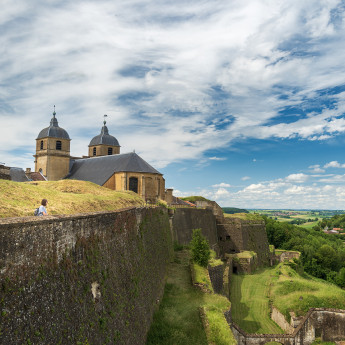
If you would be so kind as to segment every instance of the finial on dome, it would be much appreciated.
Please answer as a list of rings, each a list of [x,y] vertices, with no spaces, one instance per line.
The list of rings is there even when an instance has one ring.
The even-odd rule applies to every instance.
[[[106,117],[108,117],[108,115],[104,114],[104,119],[103,123],[105,127],[106,123],[106,119],[105,121]]]
[[[56,113],[55,109],[55,105],[54,106],[54,110],[53,115],[55,118]]]

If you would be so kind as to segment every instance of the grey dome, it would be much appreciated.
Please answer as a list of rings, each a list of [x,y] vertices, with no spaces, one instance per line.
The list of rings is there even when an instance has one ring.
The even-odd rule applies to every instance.
[[[89,146],[102,145],[116,146],[120,146],[118,141],[114,136],[110,135],[109,134],[108,128],[104,125],[101,130],[101,133],[93,138],[90,142]]]
[[[54,110],[53,116],[50,122],[50,126],[41,130],[37,138],[37,139],[41,139],[47,137],[59,138],[64,139],[70,139],[68,134],[67,131],[62,128],[58,126],[58,122],[55,116],[56,114]]]

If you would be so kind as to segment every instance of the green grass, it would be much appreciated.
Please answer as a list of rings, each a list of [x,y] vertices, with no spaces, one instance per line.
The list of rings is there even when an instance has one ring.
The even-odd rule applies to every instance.
[[[223,261],[221,259],[217,259],[216,256],[216,252],[214,250],[210,250],[211,255],[210,253],[209,265],[213,267],[218,266],[223,264]]]
[[[220,313],[218,309],[210,307],[204,310],[208,325],[207,330],[207,336],[209,344],[232,345],[236,344],[236,341],[227,323],[224,323],[224,316]]]
[[[259,221],[263,221],[263,219],[259,214],[249,213],[242,213],[226,214],[225,212],[224,217],[229,218],[239,218],[245,220],[254,222]]]
[[[9,217],[33,216],[34,209],[38,207],[43,198],[48,199],[48,205],[47,210],[49,215],[84,213],[102,211],[109,211],[121,208],[144,205],[143,201],[137,193],[126,191],[122,192],[114,191],[90,182],[71,180],[49,181],[22,183],[10,181],[0,180],[0,193],[2,197],[0,208],[0,218]]]
[[[308,310],[313,307],[328,308],[336,308],[345,309],[345,290],[343,290],[337,286],[320,279],[315,278],[306,274],[302,277],[287,265],[281,263],[275,269],[276,273],[279,277],[279,279],[271,289],[273,303],[284,315],[289,320],[290,316],[288,311],[294,311],[297,316],[305,315]]]
[[[181,197],[180,199],[188,201],[194,203],[192,202],[201,201],[210,201],[210,200],[205,198],[201,196],[189,196],[187,197]]]
[[[234,258],[235,257],[239,259],[249,259],[258,255],[254,252],[252,251],[242,251],[239,253],[234,254]]]
[[[281,263],[275,267],[263,269],[252,275],[233,275],[231,288],[232,315],[234,320],[241,328],[250,333],[282,333],[278,326],[269,318],[269,300],[290,322],[290,316],[289,312],[292,311],[298,316],[305,315],[310,308],[336,308],[345,309],[345,291],[335,285],[305,274],[301,276],[286,263]]]
[[[266,334],[264,333],[282,334],[283,332],[278,325],[273,322],[270,317],[269,296],[270,288],[270,284],[278,279],[274,270],[268,268],[262,270],[255,274],[251,275],[238,275],[234,274],[232,277],[231,292],[232,314],[233,320],[244,330],[249,333],[257,333]]]
[[[192,263],[192,267],[194,278],[194,283],[203,285],[205,288],[211,292],[214,292],[213,289],[211,282],[209,277],[207,268],[201,266],[196,263]]]
[[[208,293],[204,293],[199,289],[192,286],[191,281],[190,268],[189,264],[190,256],[187,250],[175,252],[176,257],[175,262],[170,265],[163,298],[159,309],[155,314],[153,320],[147,339],[147,345],[188,345],[193,344],[204,345],[208,344],[207,337],[200,318],[199,311],[199,307],[204,307],[209,325],[209,332],[208,336],[215,340],[215,345],[234,345],[235,343],[230,330],[222,313],[230,308],[230,303],[224,296]]]

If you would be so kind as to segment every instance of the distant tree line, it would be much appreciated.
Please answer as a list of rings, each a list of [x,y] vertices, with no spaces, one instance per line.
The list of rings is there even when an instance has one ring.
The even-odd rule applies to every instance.
[[[222,209],[224,213],[230,214],[241,213],[249,213],[249,211],[245,209],[243,209],[232,207],[223,207]]]
[[[318,224],[314,226],[314,230],[319,230],[323,229],[327,226],[329,229],[336,228],[340,228],[345,229],[345,214],[337,214],[339,215],[334,215],[334,216],[328,219],[323,219],[323,220],[318,222]]]
[[[266,225],[266,229],[269,243],[274,245],[277,248],[288,250],[295,250],[301,252],[300,263],[306,272],[314,276],[336,284],[345,288],[345,247],[343,242],[335,236],[326,235],[322,232],[309,229],[302,228],[295,225],[284,222],[280,222],[267,217],[263,215]]]

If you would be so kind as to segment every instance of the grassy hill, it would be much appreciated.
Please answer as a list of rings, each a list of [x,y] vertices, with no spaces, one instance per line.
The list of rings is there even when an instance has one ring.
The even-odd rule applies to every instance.
[[[231,286],[231,298],[233,319],[241,328],[250,333],[282,333],[282,330],[269,318],[270,302],[284,314],[287,320],[290,320],[289,312],[292,311],[298,316],[303,315],[312,307],[337,308],[345,309],[345,291],[333,284],[318,279],[306,274],[300,275],[287,264],[282,263],[275,267],[263,269],[252,275],[233,275],[233,280]]]
[[[127,207],[144,205],[144,201],[135,193],[129,191],[121,192],[114,191],[89,182],[72,180],[49,181],[22,183],[4,180],[0,180],[0,193],[1,197],[0,206],[0,218],[9,217],[13,217],[32,216],[34,209],[38,207],[42,199],[45,198],[49,201],[47,209],[49,215],[84,213],[102,211],[109,211]]]
[[[328,308],[336,308],[345,309],[345,290],[333,284],[306,274],[300,275],[288,265],[284,264],[280,264],[275,270],[275,274],[277,279],[271,291],[271,296],[273,304],[283,313],[288,320],[290,320],[289,311],[294,311],[297,316],[305,315],[308,310],[313,307]]]

